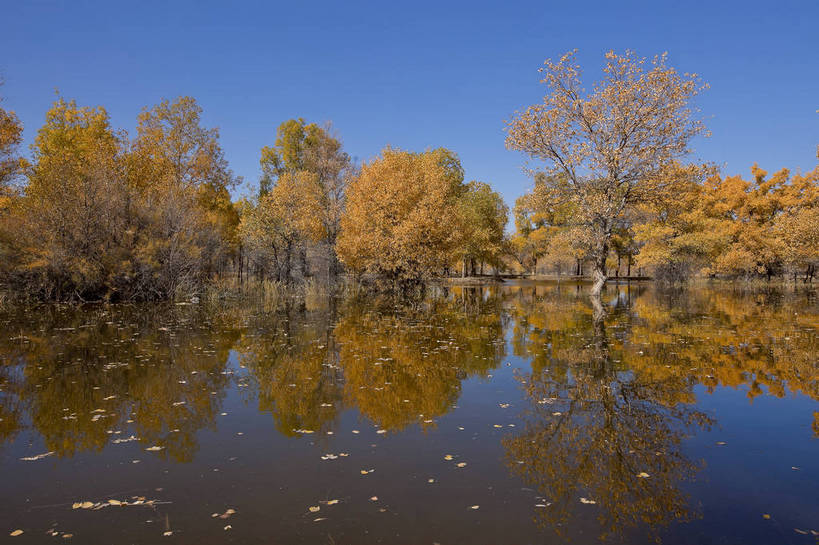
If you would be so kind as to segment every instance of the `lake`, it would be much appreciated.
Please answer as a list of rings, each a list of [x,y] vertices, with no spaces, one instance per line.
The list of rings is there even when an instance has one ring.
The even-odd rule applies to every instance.
[[[803,287],[752,289],[726,284],[669,291],[649,284],[607,286],[605,319],[595,320],[586,285],[522,282],[474,287],[436,287],[414,300],[360,294],[334,298],[317,295],[268,307],[261,303],[41,306],[0,308],[0,533],[10,543],[157,543],[500,544],[547,543],[816,543],[819,538],[819,297]]]

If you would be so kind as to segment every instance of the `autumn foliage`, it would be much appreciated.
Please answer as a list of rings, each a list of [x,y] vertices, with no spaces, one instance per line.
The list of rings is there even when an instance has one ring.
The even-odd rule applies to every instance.
[[[52,300],[145,300],[196,296],[226,279],[243,286],[252,280],[290,286],[316,278],[333,282],[342,272],[358,278],[388,279],[391,286],[412,286],[434,277],[494,275],[507,271],[592,276],[596,295],[611,276],[649,275],[676,281],[694,275],[748,279],[781,276],[811,282],[819,262],[819,166],[808,172],[779,171],[770,175],[755,164],[749,178],[723,175],[714,165],[687,162],[695,137],[708,135],[693,100],[706,87],[696,75],[676,72],[664,54],[650,59],[608,51],[600,79],[587,91],[573,51],[541,68],[546,91],[542,101],[516,113],[507,124],[506,146],[533,159],[533,186],[516,200],[513,212],[515,233],[506,234],[510,211],[500,194],[483,181],[467,181],[458,155],[446,148],[411,151],[388,147],[359,166],[348,154],[333,127],[294,118],[279,124],[273,141],[261,148],[259,186],[246,194],[237,194],[241,180],[231,171],[219,141],[219,129],[202,126],[202,109],[191,96],[163,101],[139,113],[134,135],[112,126],[108,111],[57,97],[26,156],[21,149],[24,129],[14,112],[0,107],[0,286],[2,292]]]

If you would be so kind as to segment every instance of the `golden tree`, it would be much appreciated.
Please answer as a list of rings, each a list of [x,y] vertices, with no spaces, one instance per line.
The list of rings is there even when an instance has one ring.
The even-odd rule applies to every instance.
[[[49,298],[97,296],[113,281],[121,267],[121,249],[127,242],[129,224],[123,211],[127,198],[122,158],[125,142],[124,135],[111,129],[107,112],[101,107],[80,107],[74,102],[59,98],[47,114],[45,124],[39,131],[32,148],[34,161],[18,214],[16,250],[20,259],[17,275],[24,278],[30,290]]]
[[[628,51],[621,56],[609,50],[602,80],[588,93],[582,88],[580,67],[574,62],[575,52],[567,53],[558,61],[547,60],[541,71],[548,90],[542,102],[516,114],[508,124],[507,148],[524,152],[534,159],[546,161],[551,176],[545,177],[541,189],[545,200],[556,205],[573,205],[572,222],[583,227],[590,239],[595,281],[591,294],[598,295],[606,281],[606,261],[612,234],[619,220],[633,205],[652,200],[674,198],[667,188],[666,168],[688,152],[691,139],[706,129],[689,103],[705,86],[699,83],[696,75],[680,74],[666,63],[666,54],[655,57],[647,68],[645,60]]]
[[[302,118],[285,121],[278,127],[275,145],[262,147],[260,163],[262,170],[259,192],[261,197],[271,191],[286,176],[299,183],[289,185],[293,192],[291,214],[299,216],[302,227],[300,235],[307,242],[324,245],[328,252],[328,275],[333,278],[338,272],[338,261],[334,248],[339,233],[341,216],[343,212],[346,186],[355,172],[348,154],[343,151],[341,140],[333,134],[332,127],[329,123],[323,127],[314,123],[306,124]],[[305,250],[301,248],[299,253],[304,254]]]
[[[19,147],[22,142],[23,126],[13,111],[8,111],[0,107],[0,275],[6,276],[15,257],[11,250],[11,243],[16,236],[8,215],[10,209],[18,193],[17,182],[21,175],[26,164],[24,159],[19,155]]]
[[[363,166],[360,175],[349,185],[345,212],[341,219],[341,231],[336,249],[342,262],[353,271],[382,274],[396,281],[416,281],[430,276],[449,264],[461,242],[458,203],[464,191],[462,168],[456,154],[442,148],[421,153],[407,152],[387,147],[380,156]]]
[[[25,162],[19,154],[19,147],[22,142],[23,127],[14,112],[0,108],[0,212],[2,212],[10,197],[11,187],[22,172]]]
[[[505,228],[508,218],[508,208],[500,194],[492,190],[488,183],[472,181],[467,184],[466,189],[459,202],[459,211],[462,217],[463,233],[463,241],[461,251],[461,258],[463,262],[463,276],[467,275],[469,268],[474,276],[476,262],[481,263],[481,274],[483,270],[483,263],[488,263],[497,271],[501,264],[501,257],[506,249]]]
[[[239,181],[229,168],[219,143],[218,129],[203,127],[201,123],[202,109],[192,97],[180,97],[172,102],[166,99],[149,109],[144,109],[138,117],[137,137],[133,144],[129,160],[129,182],[141,190],[144,209],[154,229],[140,249],[145,261],[149,262],[164,292],[169,294],[189,284],[195,284],[222,267],[236,249],[238,215],[231,202],[230,191]]]

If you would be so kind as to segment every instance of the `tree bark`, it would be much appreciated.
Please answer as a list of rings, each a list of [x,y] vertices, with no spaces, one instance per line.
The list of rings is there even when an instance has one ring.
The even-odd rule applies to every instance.
[[[608,240],[603,240],[594,259],[594,267],[592,273],[594,283],[590,293],[592,297],[599,297],[599,296],[606,281],[606,260],[608,253]]]

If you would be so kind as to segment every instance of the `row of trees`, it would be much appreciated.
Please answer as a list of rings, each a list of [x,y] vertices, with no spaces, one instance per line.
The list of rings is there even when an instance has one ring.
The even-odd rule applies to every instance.
[[[681,168],[668,175],[673,198],[643,203],[616,217],[609,244],[605,267],[608,277],[632,274],[632,269],[649,272],[657,278],[674,281],[697,275],[750,279],[783,276],[805,282],[812,281],[819,263],[819,167],[809,172],[792,174],[787,168],[770,175],[754,164],[751,180],[738,176],[723,176],[706,166]],[[532,190],[518,199],[514,208],[516,232],[510,239],[511,256],[517,266],[527,271],[550,270],[557,274],[583,274],[583,266],[596,255],[594,232],[576,224],[571,207],[555,206],[549,193],[549,181],[538,175]]]
[[[819,263],[819,167],[806,174],[782,170],[770,177],[755,165],[752,180],[722,176],[710,165],[685,164],[692,140],[707,133],[691,101],[706,87],[695,74],[679,74],[662,55],[648,61],[632,54],[608,52],[601,80],[589,91],[584,90],[574,52],[542,67],[547,92],[542,102],[517,113],[508,124],[507,146],[546,164],[534,174],[535,186],[515,203],[516,234],[505,237],[508,209],[500,195],[483,182],[465,182],[463,169],[455,153],[442,148],[416,153],[388,147],[360,168],[352,160],[331,128],[293,118],[279,125],[274,145],[262,147],[259,191],[234,203],[230,194],[240,181],[230,170],[218,142],[218,130],[201,127],[201,109],[190,96],[159,104],[140,113],[135,139],[113,128],[103,107],[85,108],[59,98],[33,143],[31,163],[19,156],[22,128],[13,113],[0,110],[0,282],[46,298],[165,298],[194,291],[212,278],[228,273],[287,282],[320,274],[332,279],[342,271],[372,274],[406,285],[437,275],[475,275],[487,265],[496,273],[514,263],[530,272],[545,262],[557,272],[592,273],[596,296],[612,273],[631,275],[633,266],[675,279],[694,273],[739,276],[801,274],[810,281]]]
[[[354,164],[329,126],[324,127],[299,119],[284,122],[278,129],[275,145],[262,148],[261,164],[263,172],[258,197],[241,201],[240,238],[248,258],[248,263],[256,273],[285,281],[316,274],[315,261],[326,263],[327,276],[332,279],[344,268],[349,272],[371,274],[405,284],[442,274],[451,274],[457,265],[462,265],[462,274],[474,274],[479,264],[489,264],[499,271],[504,257],[505,245],[504,231],[509,211],[500,195],[487,184],[475,181],[464,183],[463,169],[456,154],[443,148],[417,153],[387,147],[374,159],[359,167]]]
[[[693,138],[707,133],[690,102],[705,87],[694,74],[677,74],[662,55],[649,63],[630,52],[620,55],[608,52],[603,77],[589,93],[582,88],[579,68],[571,52],[556,62],[548,60],[542,70],[548,91],[543,102],[515,115],[508,127],[507,146],[546,164],[545,170],[534,172],[534,188],[517,200],[515,208],[516,234],[510,239],[510,255],[523,269],[532,270],[544,262],[559,273],[583,274],[583,264],[590,264],[595,283],[592,292],[598,293],[613,269],[618,276],[624,263],[630,276],[633,263],[659,276],[677,279],[696,273],[750,277],[802,272],[810,281],[819,262],[819,167],[806,174],[791,175],[785,168],[770,177],[755,165],[752,170],[753,180],[722,176],[710,165],[682,164]]]
[[[102,107],[88,108],[60,98],[55,102],[33,144],[31,163],[17,154],[22,131],[14,115],[3,111],[4,126],[11,127],[1,143],[3,157],[2,204],[0,211],[0,280],[3,284],[46,299],[82,299],[106,297],[114,299],[170,298],[181,290],[192,288],[225,268],[234,253],[238,217],[229,193],[238,181],[228,167],[218,141],[218,131],[200,126],[201,108],[188,96],[173,102],[164,101],[140,113],[136,137],[131,141],[125,132],[112,129],[108,114]]]
[[[463,274],[474,273],[479,263],[501,266],[508,210],[501,197],[482,182],[465,183],[458,156],[444,148],[416,154],[387,147],[377,158],[359,168],[353,162],[330,127],[293,119],[280,124],[274,145],[261,148],[262,176],[257,193],[234,202],[230,194],[241,182],[227,166],[217,130],[201,126],[201,108],[188,96],[147,108],[139,115],[135,138],[113,128],[105,109],[84,107],[60,97],[50,109],[31,149],[31,161],[21,157],[22,126],[13,113],[0,108],[0,285],[45,299],[160,299],[195,293],[210,280],[228,275],[248,275],[285,282],[326,274],[331,280],[342,270],[383,275],[404,283],[447,272],[463,262]]]

